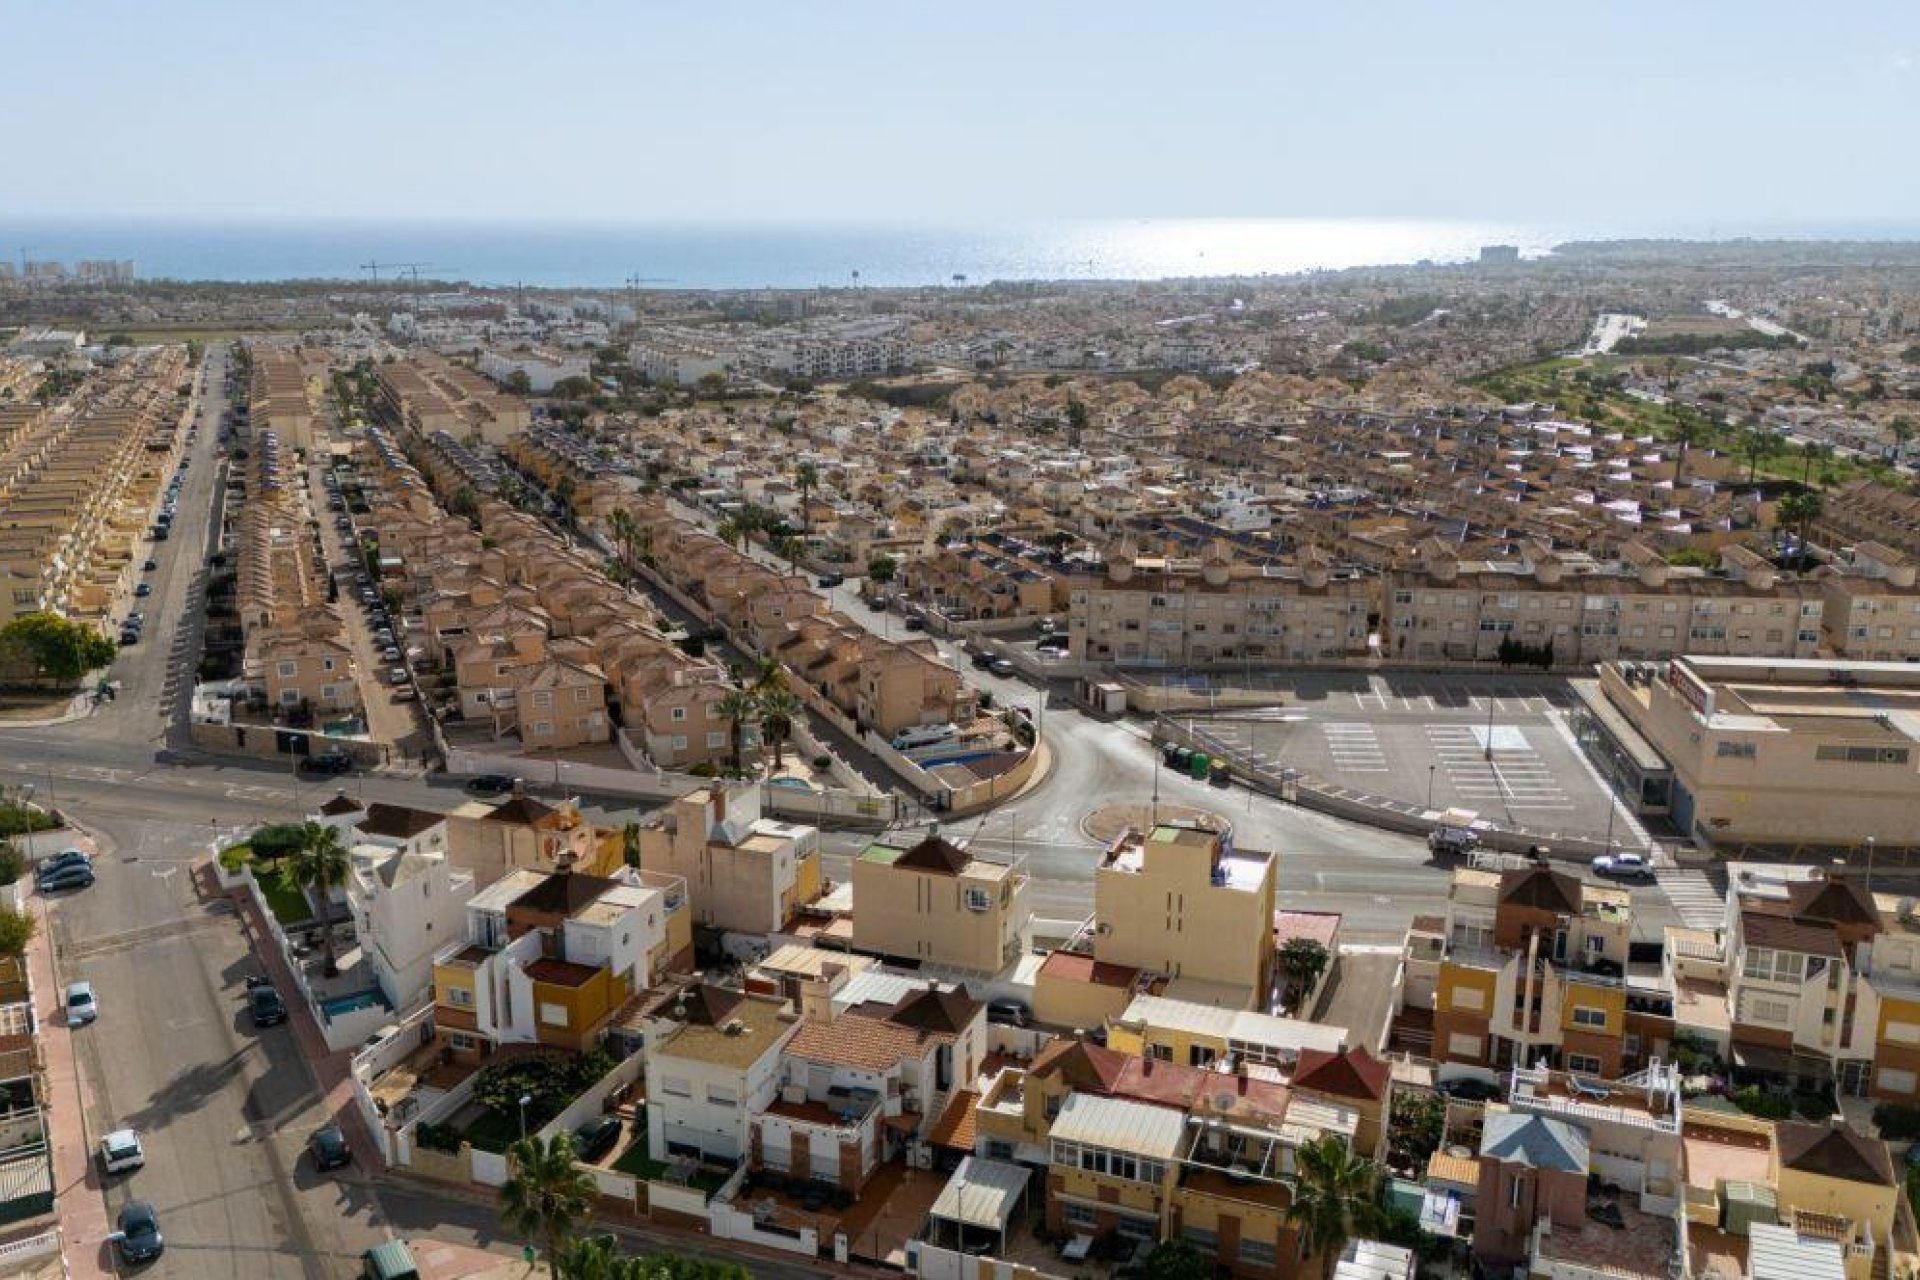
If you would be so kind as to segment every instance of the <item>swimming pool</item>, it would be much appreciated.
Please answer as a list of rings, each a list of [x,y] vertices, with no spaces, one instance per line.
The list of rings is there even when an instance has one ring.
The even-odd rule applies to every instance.
[[[333,998],[321,1002],[321,1009],[329,1019],[375,1007],[389,1007],[384,994],[378,987]]]

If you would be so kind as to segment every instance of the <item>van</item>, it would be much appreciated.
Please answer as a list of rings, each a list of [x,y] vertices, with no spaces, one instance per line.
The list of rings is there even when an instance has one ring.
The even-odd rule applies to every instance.
[[[362,1280],[420,1280],[420,1273],[405,1243],[399,1240],[391,1240],[364,1251],[362,1258]]]
[[[940,744],[954,739],[958,733],[957,727],[950,723],[918,726],[904,730],[895,736],[891,744],[895,750],[904,751]]]

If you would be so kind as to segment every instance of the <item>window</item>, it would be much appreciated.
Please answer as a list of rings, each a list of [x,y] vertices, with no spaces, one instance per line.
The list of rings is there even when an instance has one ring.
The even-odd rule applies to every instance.
[[[1575,1026],[1591,1028],[1604,1028],[1608,1022],[1605,1009],[1587,1006],[1575,1006],[1572,1011],[1572,1021]]]
[[[691,1082],[685,1078],[666,1076],[661,1079],[661,1091],[670,1096],[688,1098],[692,1096]]]
[[[1597,1056],[1578,1054],[1568,1054],[1566,1060],[1566,1064],[1569,1071],[1598,1075],[1602,1070],[1602,1062]]]
[[[461,987],[450,987],[447,992],[449,1005],[458,1008],[473,1008],[475,1001],[474,992],[470,989]]]
[[[457,1032],[450,1032],[448,1036],[449,1047],[457,1051],[470,1051],[479,1047],[479,1042],[478,1038]]]
[[[1722,758],[1756,759],[1756,744],[1751,742],[1720,741],[1716,745],[1716,756]]]
[[[1745,949],[1744,970],[1747,977],[1752,980],[1800,983],[1806,975],[1806,957],[1800,954],[1756,947]]]
[[[296,677],[298,670],[298,661],[280,661],[277,665],[278,675],[283,679]]]
[[[569,1014],[565,1005],[551,1002],[541,1002],[539,1008],[540,1021],[544,1025],[559,1027],[566,1027],[569,1023]]]
[[[1450,1004],[1452,1009],[1459,1011],[1483,1012],[1486,1008],[1485,993],[1482,988],[1465,985],[1457,985],[1452,990]]]
[[[1238,1260],[1243,1263],[1263,1267],[1270,1267],[1275,1265],[1277,1261],[1276,1245],[1268,1242],[1242,1238],[1238,1245]]]
[[[964,905],[969,911],[982,912],[989,910],[992,905],[991,894],[985,889],[977,887],[967,887],[964,891]]]
[[[1063,1219],[1069,1224],[1082,1227],[1091,1227],[1097,1225],[1098,1219],[1095,1211],[1085,1206],[1070,1203],[1064,1206]]]
[[[1898,1094],[1912,1094],[1916,1086],[1916,1074],[1912,1071],[1881,1067],[1875,1071],[1875,1085],[1880,1091]]]
[[[1903,1044],[1920,1044],[1920,1025],[1898,1021],[1890,1021],[1885,1024],[1884,1038],[1889,1042]]]
[[[1849,746],[1829,745],[1816,747],[1816,760],[1826,762],[1841,761],[1852,763],[1906,765],[1910,759],[1909,747]]]
[[[1478,1059],[1481,1055],[1481,1039],[1477,1036],[1461,1033],[1454,1033],[1449,1036],[1447,1048],[1450,1056],[1473,1059]]]
[[[1510,1207],[1517,1209],[1520,1205],[1522,1190],[1522,1184],[1520,1178],[1516,1177],[1510,1183],[1510,1190],[1509,1195]]]
[[[723,732],[709,732],[706,736],[706,748],[711,749],[719,749],[728,746],[728,735]]]
[[[1791,1007],[1786,1001],[1756,999],[1751,1002],[1750,1008],[1752,1019],[1759,1022],[1786,1023],[1791,1015]]]
[[[709,1104],[724,1107],[733,1107],[738,1105],[738,1096],[733,1090],[717,1085],[709,1085],[706,1090],[706,1099]]]
[[[670,709],[670,721],[677,723],[687,720],[687,707],[676,706]]]
[[[1215,1253],[1218,1247],[1218,1238],[1216,1232],[1191,1225],[1182,1227],[1181,1238],[1204,1253]]]
[[[543,737],[552,736],[553,728],[551,720],[534,721],[531,726],[532,736],[537,737]]]
[[[583,705],[589,703],[590,693],[590,689],[584,686],[576,688],[573,692],[573,699],[576,704]]]
[[[1012,1161],[1015,1151],[1013,1144],[1002,1140],[994,1139],[988,1139],[986,1146],[986,1158],[1007,1161]]]
[[[534,691],[531,696],[531,703],[536,708],[544,709],[552,707],[552,691]]]

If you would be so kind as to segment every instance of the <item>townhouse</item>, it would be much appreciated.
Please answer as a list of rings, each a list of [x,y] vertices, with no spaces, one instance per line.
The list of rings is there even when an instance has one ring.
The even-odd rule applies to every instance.
[[[1546,1063],[1609,1080],[1668,1054],[1675,1032],[1672,989],[1656,975],[1629,969],[1628,950],[1632,935],[1631,893],[1622,888],[1590,883],[1541,863],[1500,869],[1465,867],[1454,870],[1445,918],[1411,932],[1403,956],[1404,977],[1397,1035],[1409,1047],[1429,1050],[1437,1061],[1497,1067]]]
[[[378,802],[364,806],[343,793],[321,806],[314,820],[338,830],[350,857],[345,893],[358,945],[389,1008],[405,1015],[433,995],[435,958],[450,937],[459,937],[465,925],[466,907],[476,888],[475,875],[458,865],[449,853],[448,815]]]
[[[516,868],[472,896],[466,904],[464,938],[444,946],[433,961],[435,1033],[454,1060],[477,1063],[509,1044],[536,1044],[578,1053],[596,1044],[635,991],[663,977],[676,957],[668,925],[670,893],[630,877],[599,878],[581,873],[551,874]]]
[[[647,1027],[646,1093],[648,1154],[658,1162],[677,1156],[737,1163],[753,1155],[753,1119],[765,1111],[781,1090],[782,1051],[800,1028],[800,1017],[789,1002],[701,983],[673,992],[657,1008]],[[822,1151],[835,1153],[837,1170],[837,1146]]]
[[[532,418],[523,399],[503,392],[480,375],[429,352],[416,350],[403,359],[376,367],[376,411],[386,423],[424,434],[443,432],[458,440],[477,439],[500,446],[528,427]]]
[[[758,785],[716,785],[686,794],[640,823],[639,860],[641,868],[677,877],[685,883],[696,923],[726,932],[760,936],[786,931],[801,911],[819,899],[825,889],[817,829],[762,817]]]
[[[1031,936],[1031,910],[1027,895],[1029,879],[1022,862],[984,859],[940,836],[936,830],[916,842],[877,840],[854,857],[851,876],[854,898],[853,947],[882,957],[906,959],[922,964],[985,974],[998,973],[1028,952]]]

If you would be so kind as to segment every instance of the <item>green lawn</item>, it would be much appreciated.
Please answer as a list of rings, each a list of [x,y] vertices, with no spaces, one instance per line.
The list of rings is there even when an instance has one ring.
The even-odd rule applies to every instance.
[[[490,1109],[485,1111],[462,1132],[465,1139],[477,1149],[500,1154],[521,1137],[520,1121],[517,1115],[508,1115]]]
[[[661,1162],[654,1160],[649,1156],[646,1133],[643,1129],[612,1164],[613,1169],[645,1181],[659,1180],[665,1176],[666,1166]]]
[[[302,893],[282,884],[276,875],[269,873],[258,877],[265,898],[271,911],[284,928],[306,923],[315,919],[315,914]]]

